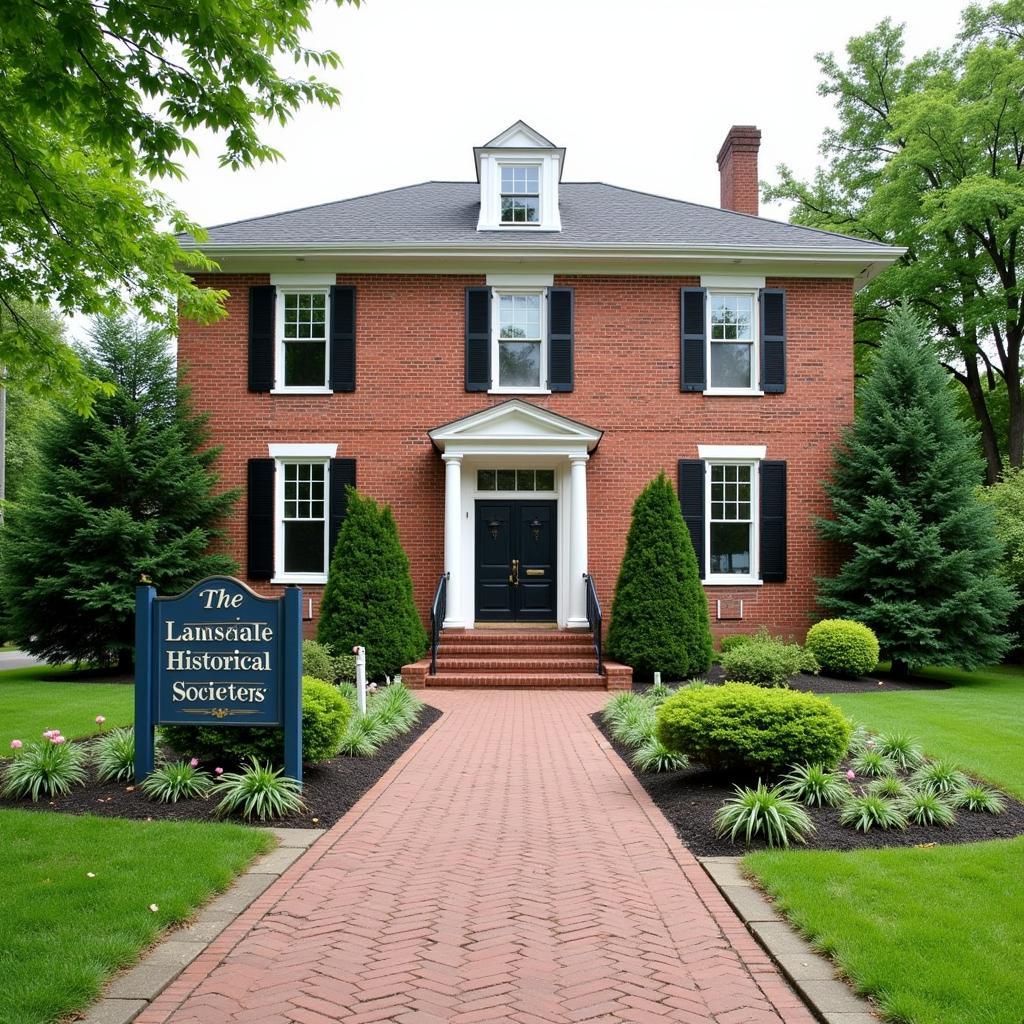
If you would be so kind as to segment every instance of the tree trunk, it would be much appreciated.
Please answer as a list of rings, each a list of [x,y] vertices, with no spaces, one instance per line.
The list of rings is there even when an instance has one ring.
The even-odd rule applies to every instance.
[[[1007,333],[1007,364],[1004,368],[1004,377],[1007,390],[1008,406],[1008,427],[1007,452],[1010,465],[1014,468],[1020,468],[1024,462],[1024,404],[1022,398],[1020,375],[1020,356],[1021,344],[1020,329],[1016,326]]]
[[[900,659],[893,659],[891,663],[891,675],[895,678],[903,680],[908,679],[910,675],[910,668],[908,663]]]
[[[981,429],[981,438],[986,466],[985,482],[988,486],[997,482],[1001,469],[1001,459],[998,440],[988,407],[976,359],[969,356],[965,358],[966,375],[967,379],[965,385],[975,417]]]

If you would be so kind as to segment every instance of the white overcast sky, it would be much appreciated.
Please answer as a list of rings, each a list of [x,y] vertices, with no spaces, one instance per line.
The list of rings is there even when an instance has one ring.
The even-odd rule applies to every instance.
[[[201,157],[187,161],[188,181],[158,184],[198,222],[210,225],[429,180],[474,180],[472,149],[520,118],[566,150],[565,181],[597,180],[708,204],[718,205],[717,151],[730,125],[754,123],[762,129],[760,176],[771,180],[776,164],[786,162],[803,176],[814,171],[822,130],[834,120],[831,103],[817,94],[816,51],[842,51],[849,37],[866,31],[886,16],[906,23],[909,54],[951,43],[958,27],[961,0],[860,0],[856,3],[800,0],[709,0],[515,0],[365,0],[360,8],[318,3],[309,44],[338,51],[344,67],[326,75],[343,91],[340,107],[304,107],[287,126],[267,128],[264,136],[286,155],[284,161],[237,173],[217,167],[217,140],[201,137]],[[784,220],[786,210],[762,210]]]

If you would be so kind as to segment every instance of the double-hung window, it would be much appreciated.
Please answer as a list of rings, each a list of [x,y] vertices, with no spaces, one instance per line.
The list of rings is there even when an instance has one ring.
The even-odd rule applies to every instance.
[[[276,577],[281,578],[300,577],[304,580],[313,581],[326,577],[329,556],[328,547],[328,493],[327,489],[328,463],[326,459],[305,459],[301,460],[282,460],[278,462],[278,555]]]
[[[541,221],[540,170],[539,165],[501,165],[500,223],[522,226],[539,225]]]
[[[757,462],[725,462],[707,461],[706,466],[706,537],[707,565],[706,582],[721,583],[743,583],[756,581],[758,576],[756,563],[758,503],[757,486]]]
[[[300,290],[278,289],[278,331],[277,388],[283,390],[328,390],[328,325],[330,321],[330,294],[328,288],[305,288]]]
[[[544,290],[509,292],[496,290],[494,294],[495,314],[492,318],[494,333],[491,365],[496,368],[493,384],[494,391],[541,392],[547,388],[547,376],[545,334],[545,294]]]
[[[753,392],[757,390],[757,316],[756,294],[752,291],[728,292],[709,291],[707,303],[708,314],[708,391],[733,392]]]

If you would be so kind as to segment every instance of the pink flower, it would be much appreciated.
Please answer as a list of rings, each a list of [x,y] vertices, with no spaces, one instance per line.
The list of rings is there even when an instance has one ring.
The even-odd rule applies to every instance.
[[[10,748],[14,750],[21,749],[23,745],[22,741],[18,739],[13,739],[10,743]]]
[[[44,738],[51,739],[56,735],[59,735],[59,730],[47,730],[42,733]]]
[[[846,773],[846,778],[851,781],[856,778],[855,772],[852,770],[848,770]]]
[[[218,776],[222,775],[224,770],[220,767],[216,767],[214,770],[214,774]]]
[[[66,738],[59,734],[51,738],[51,742],[58,745],[66,743]]]
[[[191,768],[197,768],[200,762],[197,758],[193,757],[189,763]]]
[[[96,724],[102,724],[106,721],[105,716],[101,715],[97,715],[95,719]]]

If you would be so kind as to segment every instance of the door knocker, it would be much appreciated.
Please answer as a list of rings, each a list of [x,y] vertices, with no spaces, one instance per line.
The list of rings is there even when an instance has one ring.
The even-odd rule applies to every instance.
[[[534,542],[539,541],[540,532],[543,525],[541,521],[535,518],[529,525],[531,530]]]

